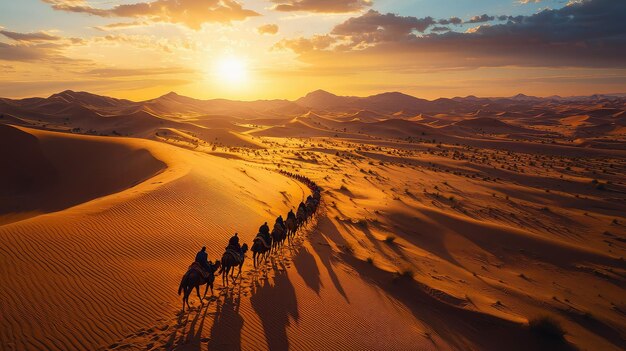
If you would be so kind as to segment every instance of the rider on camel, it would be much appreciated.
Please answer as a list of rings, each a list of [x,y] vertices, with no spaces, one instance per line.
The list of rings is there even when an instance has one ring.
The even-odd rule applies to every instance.
[[[262,235],[267,244],[271,242],[270,234],[270,230],[268,225],[266,221],[259,229],[259,234]]]
[[[282,229],[285,230],[286,230],[286,227],[284,221],[282,217],[282,215],[279,215],[276,220],[276,224],[279,224]]]
[[[197,254],[195,258],[195,262],[199,263],[207,272],[210,271],[210,265],[208,261],[208,255],[206,252],[206,246],[203,246],[202,248]]]
[[[238,233],[235,233],[229,240],[228,247],[227,245],[226,250],[231,249],[237,252],[238,254],[241,250],[241,247],[239,243],[239,240]]]
[[[293,209],[290,209],[289,213],[287,215],[288,220],[290,218],[295,219],[296,216],[295,215],[293,211]]]

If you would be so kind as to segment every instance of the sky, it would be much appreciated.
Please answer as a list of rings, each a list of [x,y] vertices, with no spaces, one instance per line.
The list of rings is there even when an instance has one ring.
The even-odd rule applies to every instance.
[[[155,98],[171,91],[196,98],[263,99],[295,99],[319,88],[340,95],[365,96],[388,91],[399,91],[426,99],[460,96],[509,96],[521,93],[538,96],[559,95],[563,96],[626,92],[626,1],[620,0],[32,0],[4,1],[0,2],[0,96],[15,98],[50,95],[68,89],[136,100]]]

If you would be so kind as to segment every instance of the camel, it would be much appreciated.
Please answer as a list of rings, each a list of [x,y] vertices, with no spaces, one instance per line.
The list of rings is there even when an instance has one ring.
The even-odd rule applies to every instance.
[[[288,217],[285,221],[285,225],[287,229],[287,239],[289,240],[289,244],[291,241],[291,237],[296,234],[295,233],[297,229],[297,225],[296,221],[294,217]]]
[[[303,207],[299,207],[296,214],[297,224],[297,228],[299,228],[304,225],[306,225],[307,218],[307,214],[305,208]]]
[[[209,288],[210,287],[213,296],[213,285],[215,277],[214,274],[217,269],[220,268],[220,261],[216,261],[213,265],[209,260],[209,267],[210,269],[207,278],[204,278],[202,274],[198,270],[191,268],[187,271],[181,280],[178,291],[179,295],[184,292],[182,302],[183,300],[183,314],[185,309],[185,303],[189,309],[190,307],[188,300],[191,293],[194,288],[196,289],[197,295],[200,300],[201,304],[203,304],[203,300],[206,295]],[[203,297],[200,297],[199,289],[200,285],[203,285],[206,284],[205,292]]]
[[[260,234],[254,239],[251,249],[253,253],[253,259],[254,267],[256,268],[258,264],[266,259],[270,252],[272,245],[272,239],[270,235],[270,242],[268,243],[269,247],[264,244]]]
[[[273,228],[272,233],[271,231],[272,241],[272,251],[278,251],[279,248],[281,248],[284,241],[286,237],[286,233],[284,229],[280,224],[276,223]]]
[[[237,258],[233,255],[227,251],[223,255],[221,261],[221,265],[220,270],[217,274],[222,274],[223,285],[228,285],[228,279],[226,278],[229,272],[231,272],[231,277],[234,283],[239,276],[240,276],[242,267],[245,260],[245,255],[248,250],[248,245],[244,243],[241,248],[241,257]],[[236,266],[240,267],[237,276],[238,277],[234,277],[234,271]]]

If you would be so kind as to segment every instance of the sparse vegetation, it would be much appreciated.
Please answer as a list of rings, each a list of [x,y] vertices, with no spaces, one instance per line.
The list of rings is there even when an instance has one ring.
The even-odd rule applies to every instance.
[[[551,317],[547,316],[539,316],[529,320],[529,327],[532,332],[539,337],[546,340],[555,341],[563,341],[564,339],[565,332],[561,325],[558,321]]]
[[[352,244],[348,242],[342,245],[342,247],[343,251],[349,254],[353,254],[354,252],[354,248]]]
[[[396,238],[395,236],[391,235],[387,235],[384,240],[384,242],[390,244],[394,243],[394,242]]]
[[[398,274],[398,278],[405,279],[411,279],[413,278],[415,273],[412,267],[408,266],[403,266],[405,267],[400,268],[397,273]]]

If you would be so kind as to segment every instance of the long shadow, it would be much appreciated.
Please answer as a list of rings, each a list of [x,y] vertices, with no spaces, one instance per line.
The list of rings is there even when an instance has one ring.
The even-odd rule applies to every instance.
[[[390,231],[403,238],[413,245],[434,254],[439,258],[447,262],[456,266],[463,267],[451,254],[448,250],[445,244],[445,234],[442,234],[443,228],[426,220],[419,219],[419,224],[416,223],[417,218],[401,212],[390,212],[388,217],[393,227]]]
[[[268,346],[270,350],[285,350],[289,349],[289,342],[286,329],[290,322],[290,317],[297,321],[299,317],[295,289],[288,277],[286,271],[275,270],[276,274],[273,286],[267,280],[262,283],[257,282],[252,285],[252,295],[250,299],[253,308],[261,320]]]
[[[170,333],[165,344],[165,348],[170,349],[174,348],[176,341],[177,336],[179,331],[181,332],[181,336],[179,340],[183,340],[185,333],[185,327],[189,320],[190,313],[185,313],[178,316],[177,322],[174,328]]]
[[[217,302],[215,317],[211,330],[211,336],[208,345],[210,350],[241,350],[241,333],[244,323],[243,317],[239,314],[240,300],[240,290],[236,289],[237,292],[227,293],[223,302]]]
[[[320,276],[320,272],[317,266],[314,256],[308,251],[306,247],[302,247],[294,258],[293,262],[298,273],[303,279],[307,285],[309,287],[319,295],[321,284]]]
[[[619,349],[626,350],[626,341],[619,332],[614,327],[603,322],[590,314],[586,314],[570,309],[560,310],[566,315],[568,319],[575,322],[584,328],[603,338],[615,346]]]
[[[564,341],[554,341],[539,337],[522,324],[513,322],[487,314],[462,308],[439,300],[427,292],[427,287],[411,279],[403,278],[394,279],[393,273],[378,268],[347,254],[341,254],[342,260],[356,271],[367,282],[383,290],[390,296],[405,305],[417,319],[422,321],[455,349],[464,350],[468,349],[491,350],[540,350],[567,351],[576,350],[572,345]]]
[[[201,307],[196,313],[193,319],[189,325],[189,328],[185,335],[184,331],[174,346],[175,346],[177,350],[185,351],[200,350],[202,349],[201,342],[203,341],[202,334],[207,313],[211,304],[211,300],[207,303],[204,303]]]
[[[330,243],[324,234],[328,234],[335,243],[339,245],[344,245],[346,242],[332,222],[325,216],[320,216],[319,221],[319,227],[323,229],[324,233],[320,231],[318,237],[321,245],[311,245],[326,268],[333,284],[337,290],[349,304],[349,300],[336,274],[332,265],[332,251],[330,248]]]
[[[352,224],[349,226],[360,233],[361,231],[372,244],[376,249],[376,251],[392,262],[394,258],[387,254],[383,248],[380,241],[375,238],[368,226],[360,226]],[[346,223],[340,222],[339,223],[346,231],[351,231]],[[394,251],[403,258],[407,259],[402,251],[398,251],[394,249]]]

